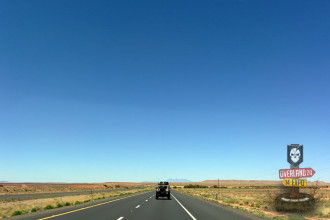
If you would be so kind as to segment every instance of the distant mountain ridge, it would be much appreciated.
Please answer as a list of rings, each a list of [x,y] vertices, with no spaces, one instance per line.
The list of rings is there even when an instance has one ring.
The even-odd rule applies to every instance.
[[[192,182],[192,181],[185,179],[171,179],[173,178],[166,180],[166,182]]]

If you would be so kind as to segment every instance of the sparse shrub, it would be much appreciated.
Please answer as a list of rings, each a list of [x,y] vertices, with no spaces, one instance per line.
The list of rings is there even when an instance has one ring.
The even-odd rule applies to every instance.
[[[254,207],[254,204],[252,203],[251,202],[250,207]]]
[[[37,212],[37,209],[36,208],[32,208],[31,211],[31,213]]]
[[[222,200],[226,203],[233,204],[233,203],[237,203],[240,201],[236,198],[232,197],[227,198],[229,197],[226,197]]]
[[[290,216],[289,215],[288,220],[303,220],[306,219],[302,216]]]
[[[86,203],[90,201],[90,198],[89,200],[85,200],[84,203]]]
[[[77,201],[73,204],[78,205],[82,203],[79,201]]]
[[[72,204],[68,202],[67,202],[63,205],[66,206],[70,206]]]
[[[260,208],[260,204],[258,202],[256,205],[257,208]]]
[[[45,210],[52,209],[55,208],[51,205],[47,205],[44,209]]]
[[[184,188],[208,188],[208,186],[195,184],[196,185],[190,184],[186,185],[185,184]]]
[[[59,208],[64,206],[60,203],[58,203],[57,206]]]
[[[213,188],[218,188],[218,186],[216,185],[214,185]]]
[[[115,185],[115,188],[120,188],[120,185]]]
[[[14,211],[11,216],[15,216],[22,215],[24,213],[21,211]]]
[[[258,211],[252,211],[251,213],[261,216],[265,216],[266,215],[262,212],[257,210]]]

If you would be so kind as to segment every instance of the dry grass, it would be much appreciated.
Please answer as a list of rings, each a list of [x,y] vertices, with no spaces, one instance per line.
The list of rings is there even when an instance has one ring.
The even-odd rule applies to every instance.
[[[68,196],[53,198],[38,199],[22,201],[10,202],[4,202],[0,203],[0,216],[2,218],[11,216],[40,211],[46,209],[58,208],[58,207],[75,205],[88,202],[92,200],[102,199],[117,196],[127,195],[144,191],[151,189],[149,188],[145,189],[129,189],[121,191],[96,193],[88,195],[82,195]]]
[[[192,195],[206,200],[220,203],[228,206],[246,211],[257,215],[266,217],[274,219],[293,219],[297,218],[304,219],[330,219],[330,192],[327,188],[323,188],[319,189],[315,192],[315,196],[317,199],[317,207],[313,212],[309,213],[301,213],[296,217],[289,213],[284,213],[275,211],[274,202],[275,198],[281,191],[279,187],[261,188],[246,187],[234,188],[220,188],[220,196],[216,199],[217,188],[175,188],[180,192]],[[315,191],[310,188],[300,190],[303,192],[309,193],[313,193]]]
[[[121,188],[130,187],[128,188],[137,187],[147,187],[152,184],[140,183],[135,183],[113,182],[108,182],[104,183],[92,183],[88,184],[84,183],[78,184],[56,183],[0,183],[0,194],[9,194],[42,193],[64,192],[81,191],[97,190],[112,189],[117,188]]]

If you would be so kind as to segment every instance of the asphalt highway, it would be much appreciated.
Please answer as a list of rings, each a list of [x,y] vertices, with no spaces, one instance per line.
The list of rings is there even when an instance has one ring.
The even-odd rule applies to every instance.
[[[147,192],[137,195],[133,195],[117,198],[113,198],[110,200],[105,200],[88,204],[88,203],[81,206],[68,207],[30,215],[18,217],[17,219],[36,220],[44,220],[48,219],[57,220],[137,220],[198,220],[203,220],[232,219],[236,220],[259,219],[259,218],[250,214],[241,211],[218,206],[208,203],[196,198],[182,194],[172,190],[171,201],[166,198],[155,199],[155,192]]]

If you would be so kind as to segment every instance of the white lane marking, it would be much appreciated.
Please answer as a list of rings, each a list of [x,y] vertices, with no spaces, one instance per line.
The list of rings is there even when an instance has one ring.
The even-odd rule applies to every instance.
[[[146,200],[144,201],[148,202],[148,200]]]
[[[135,207],[138,208],[141,206],[139,205],[137,206]]]
[[[121,220],[125,217],[121,217],[116,220]]]
[[[172,194],[172,198],[173,196],[174,198],[179,204],[186,212],[193,220],[197,220],[184,206],[180,203],[176,197]]]

